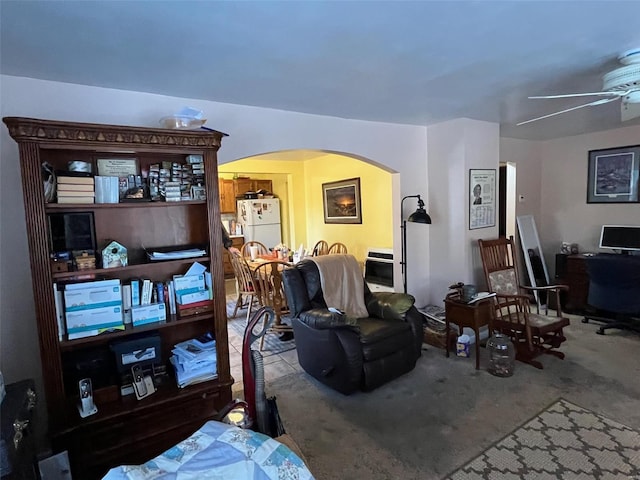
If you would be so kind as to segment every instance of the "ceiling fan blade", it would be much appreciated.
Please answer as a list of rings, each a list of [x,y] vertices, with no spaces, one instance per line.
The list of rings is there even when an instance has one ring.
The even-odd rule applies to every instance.
[[[596,92],[586,93],[566,94],[543,96],[529,96],[528,99],[547,99],[566,98],[588,96],[613,96],[620,97],[625,96],[631,92],[627,91],[612,91],[608,92]]]
[[[515,124],[519,126],[539,120],[547,118],[565,113],[586,107],[595,106],[604,104],[609,103],[618,99],[618,97],[613,98],[597,100],[589,103],[566,109],[550,114],[539,117],[522,122]]]
[[[640,104],[636,103],[623,103],[621,106],[621,121],[627,121],[636,118],[640,117]]]

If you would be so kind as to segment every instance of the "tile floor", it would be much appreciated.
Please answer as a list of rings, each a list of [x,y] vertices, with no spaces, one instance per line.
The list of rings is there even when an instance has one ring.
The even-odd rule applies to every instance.
[[[266,385],[266,390],[268,395],[269,382],[286,375],[297,372],[303,371],[299,364],[295,348],[281,353],[269,354],[268,347],[266,343],[263,352],[264,370]],[[241,352],[243,340],[242,336],[235,331],[237,331],[229,325],[228,332],[229,340],[230,362],[231,375],[235,380],[232,390],[232,394],[233,398],[243,398],[242,370],[242,359]],[[246,310],[239,310],[235,318],[228,317],[228,323],[237,322],[243,326],[246,325]],[[235,298],[236,292],[235,280],[225,280],[225,286],[227,297],[231,295]]]

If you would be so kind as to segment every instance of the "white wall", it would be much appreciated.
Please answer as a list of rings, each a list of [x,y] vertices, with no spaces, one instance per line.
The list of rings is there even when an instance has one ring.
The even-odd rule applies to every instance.
[[[477,238],[495,238],[498,232],[497,213],[495,226],[479,229],[469,230],[469,169],[495,169],[497,182],[497,171],[500,158],[498,130],[497,124],[466,119],[458,119],[427,127],[430,195],[428,202],[434,212],[432,216],[433,223],[430,227],[431,271],[430,302],[440,305],[448,290],[448,286],[457,282],[482,284],[482,269],[477,246]]]
[[[640,204],[587,204],[588,150],[611,148],[640,144],[640,125],[547,141],[541,144],[540,155],[542,162],[542,180],[541,221],[539,225],[541,241],[550,275],[555,271],[554,264],[555,254],[559,252],[562,241],[577,243],[582,252],[596,251],[599,240],[600,228],[603,224],[624,224],[640,225]]]
[[[404,196],[421,190],[427,196],[426,129],[421,127],[358,121],[189,99],[37,80],[3,75],[0,79],[0,115],[5,116],[18,116],[62,120],[156,127],[158,119],[186,105],[203,110],[208,119],[207,126],[230,134],[223,142],[219,157],[221,163],[262,153],[292,149],[320,149],[355,154],[391,168],[401,173],[401,191]],[[1,174],[0,283],[1,367],[7,383],[27,377],[41,378],[28,256],[17,146],[8,135],[6,128],[1,128]],[[428,254],[413,257],[414,269],[423,285],[428,285]],[[390,199],[398,216],[393,223],[399,226],[394,233],[396,258],[400,258],[399,208],[401,199]],[[416,243],[428,245],[428,228],[414,235]],[[424,304],[429,291],[416,291],[419,306]]]
[[[507,138],[500,138],[500,161],[503,163],[511,163],[515,165],[516,171],[516,198],[519,196],[525,197],[523,201],[517,201],[516,208],[516,215],[533,215],[538,222],[540,215],[542,163],[540,155],[540,142]]]

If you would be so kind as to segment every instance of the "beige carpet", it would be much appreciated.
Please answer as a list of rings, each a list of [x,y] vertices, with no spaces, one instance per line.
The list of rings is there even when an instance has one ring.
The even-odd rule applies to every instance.
[[[613,331],[604,336],[596,335],[597,325],[582,324],[577,317],[565,332],[568,338],[563,350],[567,355],[564,361],[548,355],[543,357],[544,371],[518,362],[513,376],[508,378],[494,377],[487,372],[487,351],[481,347],[481,369],[475,371],[473,358],[445,357],[443,350],[429,346],[413,371],[371,392],[345,396],[330,389],[311,378],[304,372],[289,375],[266,383],[268,395],[276,395],[281,417],[286,430],[300,446],[317,480],[397,480],[441,480],[491,448],[561,398],[590,411],[640,431],[640,336],[627,332]],[[637,480],[621,471],[619,476],[582,474],[581,479],[607,478]],[[531,478],[512,474],[509,478]],[[593,445],[603,440],[595,438]]]
[[[585,479],[635,479],[640,477],[640,433],[628,427],[569,402],[561,399],[448,477],[449,480],[514,479],[560,480]]]

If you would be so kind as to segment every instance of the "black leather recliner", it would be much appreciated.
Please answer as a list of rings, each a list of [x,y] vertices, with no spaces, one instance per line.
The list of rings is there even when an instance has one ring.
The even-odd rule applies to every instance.
[[[369,391],[413,369],[421,353],[423,335],[421,315],[413,305],[414,297],[400,293],[372,293],[365,282],[363,292],[365,304],[369,313],[369,318],[348,319],[343,315],[329,311],[323,295],[318,267],[312,260],[303,260],[294,266],[283,271],[283,284],[291,314],[299,362],[304,370],[319,381],[344,394],[349,394],[359,390]]]

